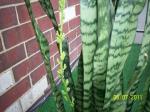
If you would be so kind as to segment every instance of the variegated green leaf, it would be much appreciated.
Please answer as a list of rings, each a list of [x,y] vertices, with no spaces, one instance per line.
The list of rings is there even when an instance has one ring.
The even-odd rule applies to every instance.
[[[62,48],[63,46],[63,52],[64,50],[66,57],[65,55],[64,64],[66,65],[66,69],[64,71],[64,77],[68,79],[69,81],[69,87],[71,88],[70,91],[70,98],[74,93],[74,83],[72,77],[70,65],[69,50],[67,42],[66,38],[63,42]],[[50,0],[39,0],[42,7],[48,16],[51,20],[53,24],[54,28],[56,32],[59,32],[57,21],[55,16],[53,8],[51,3]]]
[[[149,5],[148,9],[147,22],[145,28],[144,36],[141,49],[139,56],[138,63],[135,69],[134,76],[136,76],[134,79],[134,81],[130,88],[129,93],[131,95],[135,95],[137,90],[138,85],[141,78],[142,74],[145,69],[147,65],[148,59],[149,58],[148,55],[150,51],[150,37],[149,39],[150,33],[150,2],[147,4],[149,4],[148,7]],[[128,100],[127,105],[126,112],[127,112],[131,111],[132,107],[133,101]]]
[[[113,28],[111,38],[111,40],[109,52],[108,65],[106,80],[106,89],[105,100],[104,111],[109,112],[109,111],[113,112],[117,112],[124,111],[125,108],[124,103],[125,102],[121,101],[112,100],[113,96],[114,95],[122,95],[122,71],[125,63],[130,51],[132,43],[133,43],[136,31],[137,23],[137,19],[138,15],[142,10],[145,4],[145,1],[143,0],[121,0],[123,1],[119,1],[119,3],[117,11],[115,16],[115,20],[113,24]]]
[[[40,3],[42,7],[52,22],[52,23],[54,27],[55,31],[59,31],[58,25],[56,19],[52,5],[50,0],[39,0]]]
[[[98,37],[96,49],[94,56],[93,64],[94,66],[93,74],[92,78],[93,82],[93,88],[92,86],[93,91],[94,103],[95,104],[94,106],[96,110],[96,111],[101,112],[103,108],[104,103],[105,91],[105,86],[107,69],[107,65],[108,55],[110,39],[112,27],[112,21],[113,17],[111,13],[112,9],[110,0],[97,0],[98,19],[97,22],[97,35]]]
[[[83,112],[83,84],[84,86],[83,82],[84,80],[83,73],[84,73],[83,66],[83,57],[82,52],[81,52],[78,64],[78,73],[77,84],[75,86],[75,112]]]
[[[96,48],[97,42],[97,0],[80,0],[80,7],[81,27],[81,37],[82,41],[83,65],[84,72],[83,75],[83,108],[83,112],[91,112],[92,110],[92,84],[93,66],[93,61]],[[89,15],[90,13],[90,17]]]
[[[54,80],[54,78],[52,74],[50,62],[50,57],[49,44],[43,33],[41,31],[38,25],[37,24],[33,14],[30,2],[30,0],[25,0],[26,5],[30,16],[31,20],[35,33],[36,37],[40,50],[41,53],[44,61],[47,73],[50,80],[50,83],[53,96],[54,95],[56,103],[57,109],[58,112],[65,112],[64,107],[63,101],[62,98],[60,91],[58,91],[56,84]]]

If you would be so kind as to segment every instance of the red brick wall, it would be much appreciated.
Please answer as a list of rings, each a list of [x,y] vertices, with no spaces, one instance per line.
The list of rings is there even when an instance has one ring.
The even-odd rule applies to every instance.
[[[11,106],[14,102],[19,101],[21,96],[22,96],[28,91],[34,87],[34,86],[46,73],[42,58],[36,41],[34,31],[32,26],[30,20],[26,7],[23,0],[0,0],[0,76],[5,75],[7,71],[11,71],[13,83],[6,86],[9,88],[4,88],[0,95],[0,112],[4,111],[6,109]],[[80,35],[80,31],[79,27],[80,23],[80,17],[79,0],[66,0],[67,4],[66,8],[69,7],[74,7],[76,12],[74,18],[70,20],[65,22],[64,27],[64,31],[69,42],[70,54],[71,63],[73,63],[78,57],[80,53],[81,44]],[[50,45],[51,58],[51,64],[53,72],[56,73],[58,66],[56,60],[59,56],[58,49],[56,45],[55,32],[51,22],[42,9],[38,1],[36,0],[31,0],[34,13],[37,21],[41,29],[45,35],[48,40]],[[57,19],[59,22],[59,18],[58,5],[57,0],[51,0],[54,8]],[[7,83],[7,80],[3,81]],[[18,104],[21,105],[23,104]],[[9,74],[8,75],[9,78]]]

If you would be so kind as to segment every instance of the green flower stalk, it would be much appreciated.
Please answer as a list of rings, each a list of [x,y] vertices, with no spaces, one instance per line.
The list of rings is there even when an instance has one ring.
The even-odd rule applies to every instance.
[[[73,97],[72,99],[70,98],[68,93],[70,90],[69,86],[68,88],[68,83],[69,83],[68,79],[65,79],[64,76],[64,70],[66,69],[66,65],[63,63],[65,58],[65,51],[64,53],[62,45],[65,38],[63,37],[65,37],[63,32],[63,28],[64,14],[65,4],[65,0],[59,0],[59,7],[60,17],[60,21],[59,32],[57,32],[56,37],[57,42],[59,46],[60,58],[60,60],[57,59],[58,64],[60,65],[58,71],[57,70],[58,74],[58,75],[61,80],[63,87],[64,87],[62,91],[61,92],[63,96],[64,100],[66,100],[71,106],[72,110],[75,110],[73,109],[74,107]]]

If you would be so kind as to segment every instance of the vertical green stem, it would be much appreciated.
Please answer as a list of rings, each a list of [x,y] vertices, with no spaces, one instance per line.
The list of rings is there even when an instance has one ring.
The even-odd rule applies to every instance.
[[[65,0],[59,0],[59,6],[60,18],[60,22],[59,31],[61,32],[57,32],[57,40],[59,47],[60,56],[60,60],[57,60],[59,65],[60,65],[60,66],[57,72],[58,72],[58,75],[62,82],[63,87],[64,87],[62,91],[61,91],[64,98],[64,100],[66,100],[70,105],[72,109],[73,112],[74,110],[74,104],[72,100],[69,96],[68,92],[70,88],[68,86],[68,79],[67,81],[64,77],[64,70],[66,69],[66,65],[64,64],[63,64],[65,57],[65,53],[62,49],[62,44],[64,40],[63,28],[64,14],[65,4]]]

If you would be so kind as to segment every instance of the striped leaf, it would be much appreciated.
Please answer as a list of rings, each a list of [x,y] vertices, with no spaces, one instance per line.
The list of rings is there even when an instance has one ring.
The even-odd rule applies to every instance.
[[[54,12],[52,5],[50,0],[39,0],[40,3],[42,7],[52,22],[52,23],[56,32],[57,31],[59,30],[58,26]]]
[[[147,2],[149,2],[148,5],[149,3],[148,7],[149,5],[148,9],[147,22],[145,28],[144,36],[141,49],[138,61],[138,63],[135,69],[134,76],[136,75],[135,79],[133,80],[135,80],[131,86],[129,92],[130,95],[135,95],[137,90],[138,85],[140,81],[142,74],[145,69],[147,65],[148,59],[149,58],[148,55],[150,51],[150,37],[149,39],[150,33],[150,1]],[[127,112],[131,111],[132,107],[133,101],[129,100],[128,99],[127,106],[126,112]]]
[[[111,13],[112,7],[111,9],[111,4],[110,0],[97,0],[98,19],[97,22],[97,39],[98,37],[96,49],[94,57],[93,66],[94,64],[93,77],[92,75],[93,84],[93,88],[92,86],[93,91],[94,103],[95,104],[94,106],[97,112],[101,112],[103,108],[105,93],[105,86],[107,67],[108,54],[109,48],[110,39],[112,27],[112,19],[113,17]]]
[[[135,34],[136,33],[137,19],[138,15],[142,10],[144,6],[145,2],[144,0],[121,0],[123,1],[119,1],[119,3],[115,17],[115,20],[113,24],[113,28],[111,37],[111,41],[110,45],[108,62],[108,66],[106,78],[106,89],[105,100],[104,111],[109,112],[110,110],[113,112],[119,112],[124,110],[125,106],[123,101],[120,101],[112,100],[113,95],[122,95],[122,71],[127,58],[131,49],[131,46],[134,40]]]
[[[83,66],[83,57],[82,52],[81,52],[78,64],[78,74],[77,83],[75,87],[75,112],[83,112],[83,78],[84,80],[83,73],[84,73]]]
[[[97,42],[97,8],[97,0],[80,0],[80,9],[81,27],[81,38],[82,42],[83,64],[84,73],[83,74],[83,112],[91,112],[92,110],[92,83],[93,65],[94,53],[95,53]],[[90,17],[89,15],[90,13]]]
[[[150,112],[150,85],[148,90],[146,102],[144,106],[143,112]]]
[[[73,97],[74,93],[74,84],[71,71],[70,65],[69,50],[67,41],[66,38],[63,42],[62,48],[63,46],[63,51],[64,51],[66,55],[65,57],[64,64],[66,65],[66,69],[64,71],[64,77],[68,79],[69,81],[70,93],[70,97]],[[52,22],[53,25],[56,32],[58,31],[59,33],[59,26],[58,26],[56,18],[54,12],[52,5],[50,1],[51,0],[39,0],[42,7]]]
[[[59,112],[65,112],[64,107],[64,106],[62,98],[60,91],[58,91],[56,84],[54,80],[54,78],[52,74],[50,62],[50,57],[49,44],[43,33],[41,31],[38,25],[37,24],[32,11],[30,0],[25,0],[26,6],[27,6],[28,12],[30,16],[31,20],[35,33],[36,37],[40,50],[41,53],[43,58],[47,73],[50,80],[50,82],[52,93],[54,96],[56,102],[57,110]]]

